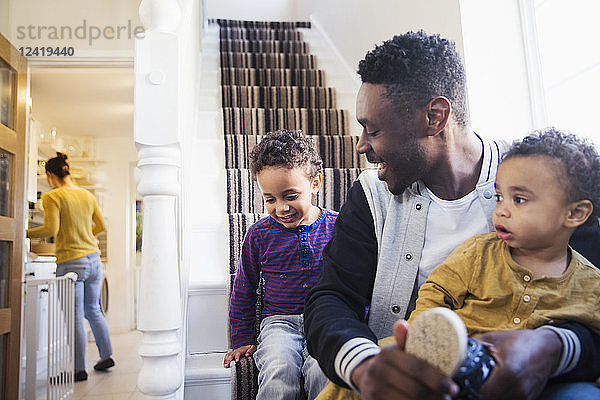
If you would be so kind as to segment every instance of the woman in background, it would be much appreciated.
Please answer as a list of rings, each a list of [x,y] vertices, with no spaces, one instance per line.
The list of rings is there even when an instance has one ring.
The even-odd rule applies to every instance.
[[[94,366],[94,370],[105,370],[115,365],[112,355],[112,348],[107,326],[99,305],[99,297],[103,274],[100,252],[95,235],[105,230],[105,225],[95,197],[88,191],[75,185],[70,178],[70,170],[66,154],[57,152],[57,156],[49,159],[45,166],[48,184],[55,188],[41,197],[44,211],[44,226],[27,230],[27,237],[34,238],[54,237],[56,242],[57,276],[62,276],[69,272],[75,272],[78,276],[75,286],[75,381],[87,380],[88,375],[85,369],[85,354],[86,336],[83,323],[83,316],[89,321],[101,359]]]

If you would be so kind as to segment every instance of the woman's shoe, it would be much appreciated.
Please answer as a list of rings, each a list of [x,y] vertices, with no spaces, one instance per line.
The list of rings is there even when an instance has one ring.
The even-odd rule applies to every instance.
[[[114,366],[115,364],[114,360],[110,357],[107,358],[102,360],[101,360],[93,366],[96,371],[103,371],[109,368]]]
[[[80,370],[82,371],[75,371],[74,374],[74,380],[75,382],[87,380],[88,376],[87,372],[84,370]]]

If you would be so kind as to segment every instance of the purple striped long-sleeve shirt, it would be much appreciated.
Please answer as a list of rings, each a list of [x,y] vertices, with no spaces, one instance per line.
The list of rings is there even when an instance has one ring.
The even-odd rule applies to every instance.
[[[339,213],[331,210],[323,209],[317,220],[310,225],[301,225],[295,228],[286,228],[269,216],[261,219],[250,227],[245,237],[230,300],[229,316],[232,348],[255,343],[255,306],[257,298],[256,294],[261,272],[265,282],[263,316],[282,314],[286,315],[303,313],[305,296],[319,278],[322,270],[322,250],[334,234],[335,219]]]

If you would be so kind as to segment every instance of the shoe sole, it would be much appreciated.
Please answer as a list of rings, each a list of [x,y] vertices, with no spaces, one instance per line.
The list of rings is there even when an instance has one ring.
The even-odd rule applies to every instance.
[[[464,362],[467,346],[468,336],[466,328],[460,317],[448,308],[437,307],[426,311],[417,316],[410,326],[407,334],[405,351],[425,361],[441,370],[447,376],[452,377],[457,370]]]

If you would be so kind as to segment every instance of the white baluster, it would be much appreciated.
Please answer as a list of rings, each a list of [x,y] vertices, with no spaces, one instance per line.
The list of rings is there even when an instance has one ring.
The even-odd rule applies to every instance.
[[[178,262],[177,197],[180,192],[179,172],[181,165],[179,79],[179,44],[175,33],[180,17],[180,9],[176,0],[143,0],[140,5],[140,16],[147,30],[136,38],[134,133],[141,175],[138,190],[143,197],[143,229],[142,262],[140,284],[138,329],[144,333],[139,352],[144,362],[138,376],[138,388],[150,398],[173,399],[183,382],[181,348],[182,308]]]
[[[139,9],[139,15],[144,27],[148,30],[158,30],[170,32],[175,32],[180,20],[181,13],[179,3],[175,0],[142,0]]]

